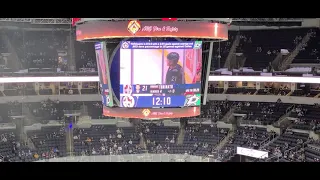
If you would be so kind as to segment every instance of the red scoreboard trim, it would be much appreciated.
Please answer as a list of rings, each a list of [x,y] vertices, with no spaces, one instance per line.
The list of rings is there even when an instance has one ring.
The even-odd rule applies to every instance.
[[[173,108],[145,108],[147,109],[128,108],[114,107],[112,108],[104,106],[103,111],[103,115],[106,116],[116,117],[123,118],[132,118],[149,119],[153,119],[162,118],[160,119],[170,118],[191,117],[200,115],[200,107],[193,107]]]
[[[175,21],[112,21],[90,21],[83,24],[77,25],[76,30],[77,40],[79,41],[99,39],[118,38],[143,37],[166,37],[189,38],[198,38],[209,39],[224,40],[228,40],[228,27],[226,24],[206,22],[197,22]]]
[[[71,18],[72,22],[72,26],[75,26],[76,23],[82,19],[80,18]]]
[[[162,18],[162,21],[177,21],[179,19],[177,18]]]

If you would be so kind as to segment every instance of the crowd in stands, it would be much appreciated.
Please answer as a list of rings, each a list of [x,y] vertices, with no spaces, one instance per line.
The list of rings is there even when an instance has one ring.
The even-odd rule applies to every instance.
[[[0,96],[25,96],[46,95],[59,95],[57,94],[65,95],[69,95],[90,94],[98,94],[99,90],[98,85],[97,83],[82,83],[82,87],[79,87],[79,85],[75,85],[71,83],[60,83],[60,85],[55,83],[47,83],[39,85],[39,88],[35,87],[35,83],[8,83],[7,85],[6,83],[4,89],[0,91]]]
[[[8,47],[9,42],[14,50],[9,51],[15,55],[21,63],[20,69],[40,68],[58,68],[62,64],[66,65],[68,60],[72,58],[70,52],[74,54],[77,60],[76,69],[86,71],[96,70],[96,64],[94,47],[94,43],[90,42],[85,43],[81,42],[70,43],[70,41],[75,41],[75,38],[69,38],[76,33],[70,33],[70,30],[56,29],[33,30],[20,28],[22,29],[11,29],[1,30],[0,35],[7,38],[0,38],[0,53],[5,53],[9,52]],[[318,29],[306,28],[292,28],[285,29],[230,31],[228,35],[229,40],[216,43],[213,50],[214,53],[212,66],[216,68],[223,67],[233,44],[239,35],[240,40],[235,52],[238,56],[243,58],[243,63],[240,63],[240,67],[251,67],[255,70],[259,70],[266,69],[281,51],[282,48],[291,53],[307,34],[311,32],[311,38],[308,43],[303,44],[301,51],[294,60],[294,63],[319,63],[318,41],[320,33]],[[0,66],[6,66],[5,59],[2,55],[0,58]],[[73,50],[70,50],[70,44],[74,44]],[[217,63],[220,62],[220,67]]]
[[[317,109],[319,109],[319,105],[317,104],[313,105],[295,105],[290,115],[290,117],[295,118],[292,120],[293,124],[292,127],[295,129],[308,130],[312,130],[316,132],[320,132],[320,122],[318,119],[320,111]]]
[[[44,126],[38,130],[30,130],[26,132],[33,145],[20,143],[15,137],[15,130],[0,130],[0,153],[2,160],[19,161],[34,161],[43,159],[67,156],[66,143],[66,136],[71,135],[74,142],[74,154],[78,156],[111,155],[150,153],[155,153],[182,154],[200,156],[208,156],[217,154],[216,158],[222,161],[228,161],[231,156],[235,154],[235,148],[239,146],[241,147],[264,150],[269,152],[269,156],[268,161],[279,161],[283,162],[292,161],[301,161],[319,162],[320,154],[319,142],[312,140],[307,133],[298,133],[291,130],[287,130],[283,133],[279,135],[272,131],[268,132],[267,128],[252,126],[239,126],[235,129],[231,131],[227,128],[218,128],[214,121],[210,124],[196,123],[190,123],[183,128],[184,136],[180,136],[182,129],[177,126],[165,126],[161,120],[156,122],[141,122],[139,125],[131,127],[118,127],[114,125],[93,125],[89,128],[75,128],[71,133],[63,124],[59,126]],[[36,108],[38,112],[43,111],[51,115],[54,111],[55,105],[61,102],[41,102],[41,106]],[[226,138],[229,133],[234,133],[227,140],[225,145],[217,153],[216,149],[219,143]],[[67,105],[60,104],[63,107],[77,107],[77,104]],[[17,102],[11,102],[12,106],[19,107]],[[296,107],[293,112],[300,111],[296,109],[306,110],[300,107]],[[30,106],[31,110],[36,106]],[[90,102],[94,106],[95,102]]]
[[[136,154],[148,152],[153,153],[183,154],[201,156],[215,155],[217,146],[226,140],[226,144],[218,151],[217,158],[226,162],[235,152],[235,147],[239,146],[249,148],[264,150],[270,152],[268,161],[299,162],[320,162],[320,143],[309,137],[308,131],[320,132],[319,105],[295,105],[282,103],[281,101],[272,103],[260,102],[231,102],[227,101],[209,101],[201,110],[201,116],[187,120],[196,122],[181,127],[175,126],[165,126],[161,121],[155,122],[143,122],[133,127],[118,127],[114,125],[93,125],[89,128],[75,128],[71,133],[62,123],[58,126],[44,126],[37,130],[27,131],[28,143],[23,143],[18,140],[15,130],[6,130],[0,129],[0,161],[33,161],[44,159],[67,156],[66,137],[71,135],[73,139],[74,154],[78,156]],[[6,68],[8,59],[2,53],[10,52],[18,59],[19,69],[55,69],[66,65],[68,60],[72,58],[70,52],[74,52],[76,60],[76,69],[84,71],[96,70],[94,43],[74,42],[74,51],[70,50],[70,32],[58,30],[42,31],[21,30],[1,30],[0,47],[0,69]],[[243,57],[241,67],[251,67],[255,70],[266,69],[275,58],[281,53],[281,48],[292,52],[308,33],[312,33],[309,41],[303,44],[293,63],[319,63],[319,29],[299,28],[294,29],[261,30],[234,32],[229,32],[229,40],[214,46],[213,66],[218,68],[217,60],[220,59],[220,68],[224,65],[235,39],[238,35],[241,41],[236,49],[237,56]],[[102,116],[102,102],[63,102],[48,100],[42,102],[30,103],[9,102],[5,104],[0,104],[0,123],[11,122],[12,116],[30,116],[35,122],[44,124],[49,120],[57,120],[63,123],[66,112],[81,111],[87,111],[89,116],[93,119],[111,118]],[[291,91],[289,85],[271,86],[266,86],[258,90],[251,87],[236,87],[231,84],[227,90],[215,84],[211,84],[208,93],[228,94],[265,95],[319,97],[319,88],[306,89],[299,85],[296,90]],[[271,125],[280,119],[285,113],[289,115],[291,123],[287,130],[278,134],[265,128],[253,126],[239,126],[232,130],[225,128],[218,128],[215,123],[223,118],[232,108],[235,113],[244,115],[241,121],[250,123],[256,122],[260,125]],[[0,92],[0,96],[11,96],[34,95],[38,94],[32,85],[26,84],[9,84],[6,89]],[[98,89],[85,88],[80,91],[74,87],[59,90],[61,94],[91,94],[98,93]],[[52,95],[52,91],[45,89],[39,89],[39,95]],[[205,124],[199,123],[200,118],[203,121],[210,120],[212,124]],[[297,132],[293,129],[305,130],[306,133]],[[6,44],[4,36],[9,40]]]
[[[44,72],[48,71],[53,72],[58,72],[57,67],[62,71],[68,70],[67,64],[72,57],[71,53],[74,53],[77,60],[77,71],[81,70],[86,72],[86,69],[96,70],[96,64],[94,48],[94,43],[88,43],[74,42],[74,49],[70,50],[70,41],[76,41],[72,38],[70,38],[70,31],[62,29],[52,29],[36,30],[24,29],[13,29],[1,30],[0,47],[0,53],[9,53],[18,60],[16,66],[19,66],[18,69],[29,69],[29,72],[33,72],[40,71]],[[8,63],[6,56],[0,55],[0,68],[6,68]],[[8,49],[8,42],[12,48],[10,52]]]
[[[74,153],[77,155],[99,155],[122,154],[137,154],[146,152],[153,153],[183,154],[201,156],[205,156],[217,154],[215,147],[224,140],[231,131],[226,128],[216,128],[217,117],[211,116],[206,120],[211,120],[212,124],[205,124],[197,122],[182,126],[184,135],[181,136],[182,130],[177,126],[165,126],[162,121],[153,122],[151,121],[145,121],[134,127],[119,127],[112,125],[94,125],[89,128],[75,128],[72,135],[74,142]],[[233,130],[232,134],[218,153],[217,158],[223,161],[227,161],[230,156],[235,153],[235,148],[238,146],[269,151],[271,158],[268,160],[293,161],[318,161],[319,157],[317,146],[318,142],[311,139],[307,133],[298,133],[291,130],[287,130],[283,133],[279,135],[262,127],[248,126],[242,125]],[[28,131],[27,135],[33,143],[33,148],[18,144],[18,147],[12,145],[20,142],[14,138],[15,134],[13,130],[4,132],[0,130],[2,146],[0,146],[0,155],[8,158],[13,161],[33,161],[46,158],[66,156],[66,135],[68,132],[63,125],[55,127],[43,127],[39,130]],[[102,106],[100,102],[71,103],[48,100],[38,103],[29,103],[9,102],[6,108],[1,109],[1,114],[3,122],[10,122],[9,117],[14,116],[20,116],[23,108],[28,108],[32,114],[39,122],[43,123],[43,120],[63,120],[64,113],[69,110],[81,110],[85,106],[87,107],[88,115],[98,119],[97,115],[102,114]],[[239,114],[244,113],[248,117],[244,120],[252,120],[261,122],[261,124],[268,125],[278,120],[293,105],[280,102],[273,103],[253,102],[243,102],[213,101],[206,105],[222,112],[235,108],[234,112]],[[317,122],[318,104],[313,105],[294,105],[291,110],[290,117],[293,124],[287,127],[291,129],[309,130],[317,132],[319,125]],[[19,150],[9,152],[13,147]]]
[[[96,83],[91,83],[91,84],[83,82],[81,88],[79,84],[65,83],[60,83],[60,85],[52,83],[46,83],[45,85],[41,85],[37,88],[34,83],[11,83],[5,84],[4,90],[0,90],[0,96],[23,96],[46,95],[59,95],[57,94],[66,95],[71,95],[94,94],[98,94],[100,90]],[[272,85],[265,84],[264,87],[234,87],[230,81],[229,88],[225,89],[221,87],[217,87],[214,83],[211,83],[208,89],[208,94],[221,94],[256,95],[263,95],[284,96],[303,97],[316,98],[320,97],[320,92],[318,83],[312,86],[309,84],[303,84],[297,83],[297,87],[295,90],[291,90],[288,84],[270,84]],[[216,112],[210,108],[206,112],[212,111]],[[208,105],[211,107],[216,105]],[[208,113],[212,116],[212,112]],[[203,116],[208,116],[204,114]]]
[[[320,96],[320,92],[319,89],[318,84],[316,84],[312,86],[309,84],[305,84],[297,83],[297,87],[293,90],[290,89],[289,84],[282,83],[266,84],[262,87],[257,88],[255,83],[254,82],[253,87],[248,87],[243,85],[242,87],[234,87],[233,82],[229,82],[229,87],[227,88],[219,87],[218,84],[212,83],[210,85],[208,89],[208,93],[213,94],[229,94],[250,95],[267,95],[286,96],[303,97],[307,97],[316,98]]]
[[[274,157],[275,156],[282,159],[281,160],[285,162],[288,161],[296,161],[300,162],[305,161],[304,147],[306,146],[306,143],[309,139],[309,134],[305,133],[300,133],[288,130],[287,131],[279,136],[275,141],[271,142],[267,148],[271,153]]]
[[[41,130],[32,130],[27,132],[28,137],[30,138],[33,144],[36,151],[34,152],[33,156],[34,157],[29,160],[32,161],[36,161],[34,160],[53,158],[66,156],[66,141],[65,128],[61,126],[52,127],[41,127]]]
[[[58,58],[59,60],[58,52],[64,52],[68,51],[68,45],[67,36],[70,32],[61,30],[41,31],[30,31],[21,29],[23,30],[8,30],[4,33],[9,39],[11,43],[15,50],[15,52],[19,59],[22,64],[22,68],[27,68],[25,69],[34,68],[58,68]]]
[[[90,127],[92,128],[74,129],[73,134],[75,153],[77,155],[110,155],[133,154],[137,154],[142,153],[142,148],[140,144],[140,138],[141,134],[133,127],[126,127],[118,128],[114,126],[94,125]]]
[[[311,38],[309,41],[302,49],[294,60],[293,63],[316,63],[316,64],[320,62],[320,56],[319,52],[320,44],[319,45],[320,35],[319,37],[320,32],[319,29],[311,29],[311,34],[312,32]]]
[[[290,104],[287,104],[279,102],[274,103],[258,102],[239,102],[236,104],[236,108],[235,113],[240,114],[244,114],[246,115],[244,119],[244,120],[253,121],[257,121],[265,125],[269,125],[278,120],[283,115],[287,112],[289,107],[290,107]]]
[[[237,147],[237,146],[255,149],[259,149],[261,146],[270,141],[276,137],[276,133],[274,132],[268,132],[266,128],[262,128],[253,126],[241,126],[237,128],[237,129],[234,133],[233,137],[229,139],[228,144],[226,147]]]
[[[229,111],[233,104],[233,102],[230,102],[226,100],[227,101],[211,101],[207,102],[207,104],[202,106],[200,115],[196,117],[189,118],[185,118],[188,119],[190,121],[194,120],[199,123],[199,119],[206,120],[210,119],[211,121],[215,121],[215,122],[222,119],[228,111]]]
[[[310,30],[309,28],[300,28],[298,29],[287,29],[267,30],[241,31],[240,33],[242,37],[240,43],[240,48],[237,49],[238,53],[243,53],[244,57],[246,58],[243,67],[251,67],[255,70],[261,70],[265,69],[269,66],[269,62],[272,62],[280,52],[281,49],[285,49],[291,52],[295,49],[296,45],[300,43],[302,39]]]
[[[84,43],[82,42],[76,42],[75,45],[75,50],[76,54],[75,54],[77,61],[77,69],[82,69],[82,71],[93,69],[97,70],[96,57],[94,47],[94,43],[88,42]]]

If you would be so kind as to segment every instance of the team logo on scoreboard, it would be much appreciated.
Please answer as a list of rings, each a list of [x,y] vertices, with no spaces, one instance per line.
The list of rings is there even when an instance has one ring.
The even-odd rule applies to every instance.
[[[194,44],[194,49],[200,49],[202,45],[202,41],[195,41]]]
[[[122,43],[122,49],[128,49],[129,47],[129,42],[126,41]]]
[[[132,85],[124,85],[123,88],[123,93],[126,94],[132,94]]]
[[[110,97],[108,96],[102,96],[102,103],[107,106],[109,106],[110,102]]]
[[[127,29],[132,35],[135,35],[141,28],[141,26],[139,22],[135,20],[130,20],[132,21],[129,21]]]
[[[125,107],[131,107],[129,108],[134,107],[135,103],[135,101],[134,97],[130,96],[124,96],[122,99],[122,106]]]
[[[143,109],[142,114],[146,117],[150,115],[151,111],[148,109]]]
[[[195,106],[197,105],[199,100],[200,100],[200,95],[193,94],[195,95],[187,95],[186,98],[185,102],[185,106]]]
[[[110,97],[108,96],[106,96],[106,105],[109,106],[110,102]]]

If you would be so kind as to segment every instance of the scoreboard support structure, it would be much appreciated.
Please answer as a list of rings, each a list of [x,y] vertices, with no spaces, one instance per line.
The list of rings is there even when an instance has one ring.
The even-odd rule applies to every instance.
[[[201,104],[206,105],[207,99],[208,89],[208,85],[211,65],[211,61],[213,52],[212,53],[213,49],[213,41],[211,41],[210,44],[209,51],[209,55],[207,61],[208,61],[207,66],[205,81],[204,91],[203,98],[203,103]]]

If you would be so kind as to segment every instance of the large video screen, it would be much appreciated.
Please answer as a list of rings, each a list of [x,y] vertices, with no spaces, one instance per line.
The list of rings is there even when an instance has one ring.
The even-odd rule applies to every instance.
[[[202,41],[190,41],[180,42],[176,41],[170,42],[150,42],[128,41],[122,41],[120,49],[120,107],[135,108],[166,107],[172,107],[199,106],[201,103],[201,80],[202,58]]]
[[[111,87],[109,71],[108,60],[107,56],[108,56],[106,49],[106,44],[103,42],[99,42],[95,44],[96,59],[98,70],[100,86],[100,90],[102,99],[102,104],[106,106],[113,106],[113,101],[111,91]]]

